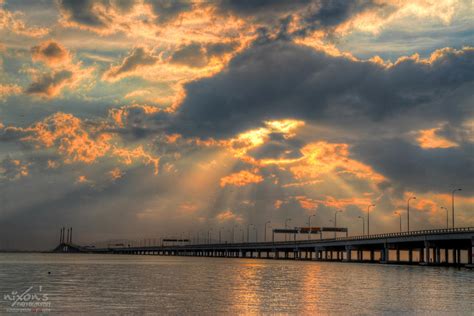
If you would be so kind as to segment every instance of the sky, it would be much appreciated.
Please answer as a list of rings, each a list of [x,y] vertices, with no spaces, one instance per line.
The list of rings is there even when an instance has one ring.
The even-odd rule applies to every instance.
[[[310,215],[312,226],[334,226],[334,214],[338,209],[337,226],[348,227],[350,235],[360,235],[370,204],[370,233],[398,232],[401,217],[403,230],[407,230],[407,200],[410,199],[410,230],[446,228],[447,208],[451,228],[452,190],[463,189],[455,192],[455,227],[474,226],[474,6],[470,0],[276,0],[239,0],[190,1],[146,0],[48,1],[0,0],[0,249],[51,249],[58,243],[60,226],[73,227],[75,243],[88,244],[124,239],[131,240],[205,236],[216,238],[219,230],[226,241],[233,226],[237,240],[251,223],[263,240],[263,225],[270,220],[272,228],[282,228],[287,218],[290,226],[307,226]]]

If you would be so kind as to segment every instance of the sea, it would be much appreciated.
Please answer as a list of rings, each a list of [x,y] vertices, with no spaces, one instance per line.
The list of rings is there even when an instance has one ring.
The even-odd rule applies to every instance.
[[[474,271],[463,268],[429,267],[418,266],[284,260],[159,256],[141,255],[58,254],[48,253],[0,253],[0,314],[36,313],[66,315],[139,315],[236,314],[385,315],[413,314],[422,315],[474,315]]]

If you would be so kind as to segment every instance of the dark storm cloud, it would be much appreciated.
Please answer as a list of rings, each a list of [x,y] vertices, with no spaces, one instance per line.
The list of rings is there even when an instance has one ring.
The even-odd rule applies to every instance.
[[[386,9],[386,7],[371,0],[357,0],[353,1],[339,0],[303,0],[293,1],[289,0],[275,1],[269,1],[265,0],[255,1],[224,0],[219,2],[217,6],[222,13],[235,15],[249,19],[254,19],[263,24],[264,29],[269,29],[276,28],[280,30],[280,37],[284,35],[289,37],[298,36],[303,36],[312,31],[319,29],[323,29],[330,32],[331,28],[336,26],[345,22],[358,13],[371,9],[378,8],[382,8]],[[288,32],[288,24],[298,15],[298,26],[290,32]]]
[[[103,10],[97,10],[94,5],[99,5],[106,10],[112,9],[122,15],[128,14],[139,2],[135,0],[98,0],[94,1],[90,0],[58,0],[59,9],[68,21],[91,29],[98,30],[108,28],[114,21],[114,17]],[[178,0],[145,0],[144,3],[149,4],[153,14],[157,16],[156,23],[160,24],[168,22],[177,18],[182,13],[191,10],[193,6],[192,1]]]
[[[448,193],[454,188],[460,187],[464,189],[462,193],[468,196],[474,193],[474,143],[466,143],[461,146],[453,148],[436,148],[427,150],[403,140],[399,139],[379,140],[380,141],[363,142],[353,148],[355,155],[362,160],[371,165],[374,169],[388,177],[401,190],[407,191]]]
[[[474,50],[468,47],[459,51],[447,49],[439,51],[431,63],[418,61],[408,58],[388,68],[372,62],[357,62],[344,57],[334,57],[307,47],[300,46],[284,41],[256,44],[233,59],[226,70],[212,77],[192,82],[186,85],[187,97],[183,102],[176,117],[175,130],[188,135],[224,137],[261,125],[262,120],[292,118],[320,122],[331,120],[337,122],[360,119],[368,120],[372,122],[381,122],[396,115],[422,115],[426,118],[459,121],[473,111],[470,105],[474,75]]]

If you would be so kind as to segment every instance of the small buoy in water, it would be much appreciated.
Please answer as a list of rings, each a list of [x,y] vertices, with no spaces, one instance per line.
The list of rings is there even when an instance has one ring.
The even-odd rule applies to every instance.
[[[49,272],[48,270],[48,274],[51,274],[50,270]]]

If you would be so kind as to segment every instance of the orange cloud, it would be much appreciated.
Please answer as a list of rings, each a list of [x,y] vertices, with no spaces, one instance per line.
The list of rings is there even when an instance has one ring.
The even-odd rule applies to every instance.
[[[319,203],[315,200],[308,198],[304,196],[296,196],[295,198],[299,203],[301,207],[307,210],[315,210]]]
[[[279,209],[284,202],[281,200],[275,200],[274,205],[275,208],[278,209]]]
[[[87,176],[81,175],[77,177],[76,182],[78,184],[83,184],[92,182],[86,177]]]
[[[157,175],[159,171],[159,163],[160,159],[158,157],[154,157],[150,154],[144,151],[143,146],[139,146],[132,150],[124,148],[115,147],[112,152],[114,156],[119,157],[122,161],[124,163],[128,165],[132,164],[134,160],[138,159],[143,161],[146,165],[152,165],[154,168],[154,174]]]
[[[122,177],[124,173],[118,168],[115,168],[108,172],[109,176],[110,177],[112,181],[114,181],[121,178]]]
[[[128,120],[132,112],[138,111],[143,113],[146,115],[150,115],[156,113],[158,113],[161,109],[157,107],[146,105],[133,104],[133,105],[124,106],[119,108],[113,108],[109,110],[108,115],[116,125],[120,127],[124,127],[128,122]]]
[[[384,180],[383,176],[377,173],[369,166],[355,160],[349,158],[349,144],[337,144],[322,142],[311,143],[300,149],[303,157],[295,160],[283,161],[282,162],[274,161],[267,162],[263,161],[263,163],[274,163],[291,164],[290,170],[296,179],[306,180],[309,179],[316,179],[325,174],[337,173],[338,174],[348,174],[360,178],[380,182]]]
[[[5,178],[13,181],[29,175],[29,163],[22,162],[21,160],[17,159],[5,158],[0,164],[0,179]]]
[[[223,187],[227,185],[241,186],[245,186],[249,184],[262,182],[263,181],[263,177],[255,173],[245,170],[241,171],[222,178],[220,180],[220,186]]]
[[[49,29],[41,27],[37,27],[27,26],[23,19],[23,13],[19,12],[12,12],[7,10],[3,8],[4,3],[0,0],[0,29],[12,31],[15,34],[30,37],[34,37],[36,38],[45,36],[49,33]]]
[[[107,155],[118,158],[123,163],[127,165],[131,164],[136,160],[142,160],[145,164],[154,166],[154,174],[158,174],[159,158],[152,155],[146,152],[141,145],[133,149],[123,147],[113,142],[113,134],[102,132],[100,128],[94,127],[87,129],[85,124],[78,118],[70,114],[58,112],[27,128],[16,128],[16,130],[28,134],[20,140],[35,143],[37,147],[56,148],[59,154],[64,156],[64,162],[68,164],[79,162],[90,164]]]
[[[441,148],[445,148],[458,147],[458,144],[445,138],[436,134],[440,131],[443,127],[438,127],[436,128],[428,129],[419,131],[419,135],[416,139],[421,148],[426,149]]]
[[[220,222],[222,223],[223,222],[233,221],[241,223],[243,220],[242,216],[234,213],[230,210],[226,210],[216,215],[216,219]]]
[[[314,210],[318,205],[322,205],[333,208],[342,209],[346,208],[347,206],[354,205],[360,208],[365,208],[373,202],[370,198],[345,198],[341,199],[335,198],[331,196],[326,196],[324,200],[316,199],[312,199],[305,196],[295,196],[295,199],[300,203],[301,207],[307,210]]]
[[[9,84],[5,85],[0,84],[0,100],[6,99],[8,96],[17,94],[21,93],[22,89],[17,85],[13,84]]]

